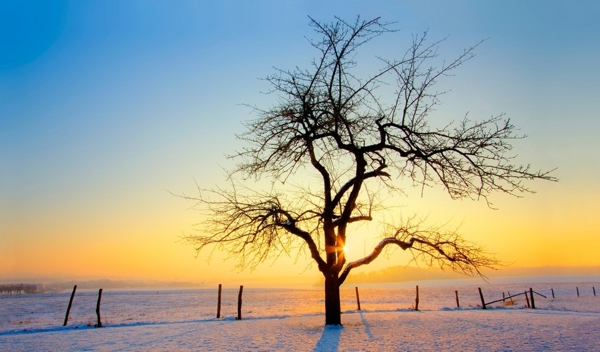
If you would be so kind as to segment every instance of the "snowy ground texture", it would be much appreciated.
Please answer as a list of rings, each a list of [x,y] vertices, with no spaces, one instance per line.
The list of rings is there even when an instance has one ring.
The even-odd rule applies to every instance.
[[[357,311],[354,286],[342,290],[343,327],[324,327],[323,298],[320,290],[284,290],[244,288],[242,320],[236,321],[237,288],[224,289],[221,319],[216,319],[216,290],[152,291],[107,291],[103,293],[101,311],[104,328],[94,328],[97,291],[76,292],[67,327],[62,326],[70,292],[0,297],[0,351],[164,351],[187,350],[228,351],[418,351],[437,350],[486,351],[600,351],[600,282],[489,284],[455,286],[448,280],[445,286],[423,283],[420,287],[419,311],[414,311],[415,287],[387,285],[359,287],[362,311]],[[482,310],[477,286],[482,287],[487,302],[501,298],[503,294],[523,292],[531,287],[548,298],[535,295],[537,309],[527,309],[523,294],[511,302],[493,304],[488,310]],[[455,290],[459,292],[460,308],[456,307]],[[557,298],[551,298],[551,287]],[[592,286],[596,289],[597,296],[593,295]],[[576,286],[581,293],[577,297]]]

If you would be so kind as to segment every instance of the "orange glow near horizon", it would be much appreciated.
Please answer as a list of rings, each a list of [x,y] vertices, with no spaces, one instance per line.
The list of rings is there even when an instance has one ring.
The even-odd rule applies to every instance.
[[[308,283],[318,279],[320,274],[314,265],[305,271],[311,262],[311,258],[300,258],[295,264],[295,258],[283,258],[274,263],[268,262],[261,265],[254,271],[238,271],[233,260],[226,261],[223,253],[214,253],[210,262],[205,261],[210,252],[206,250],[196,259],[193,247],[180,242],[177,233],[178,228],[188,229],[197,219],[194,211],[185,211],[185,217],[178,214],[171,215],[178,221],[160,224],[151,219],[159,219],[158,215],[138,218],[128,216],[132,223],[143,224],[137,228],[125,218],[115,219],[116,227],[98,224],[87,232],[88,236],[81,236],[80,231],[87,225],[74,223],[56,229],[56,233],[44,232],[32,224],[23,227],[21,231],[38,231],[42,234],[35,241],[14,239],[12,243],[15,249],[9,253],[4,252],[0,257],[1,274],[6,277],[32,276],[45,277],[71,277],[143,278],[178,281],[211,282],[226,278],[239,279],[262,278],[263,282],[269,282],[269,277],[278,282],[284,276],[295,277]],[[533,196],[520,199],[504,199],[508,202],[498,210],[492,210],[480,202],[451,201],[432,197],[436,205],[430,212],[429,220],[442,209],[453,209],[454,214],[446,216],[452,220],[446,225],[450,228],[459,227],[459,231],[469,240],[481,245],[511,267],[563,266],[567,267],[590,266],[600,266],[597,250],[600,246],[600,241],[591,227],[594,214],[579,214],[579,227],[572,226],[573,220],[567,216],[562,218],[547,218],[546,213],[567,213],[560,202],[553,204],[546,203],[546,199],[554,196],[550,194],[544,197]],[[362,228],[348,234],[348,245],[344,246],[347,261],[353,261],[371,252],[379,238]],[[372,263],[357,270],[368,272],[391,266],[406,265],[410,254],[397,250],[388,258],[383,254]],[[416,203],[431,204],[428,197],[415,199],[415,212],[421,204]],[[573,245],[573,239],[587,245]],[[124,233],[119,232],[120,228],[127,229]],[[176,197],[171,202],[180,202]],[[354,250],[348,251],[350,244]]]

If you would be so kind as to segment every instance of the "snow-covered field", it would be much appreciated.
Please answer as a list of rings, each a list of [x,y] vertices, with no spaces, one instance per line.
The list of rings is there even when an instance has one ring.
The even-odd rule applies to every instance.
[[[0,296],[0,351],[163,350],[247,350],[266,351],[275,350],[324,351],[433,350],[600,351],[600,282],[524,283],[499,283],[487,284],[481,281],[432,281],[420,283],[419,311],[414,311],[415,287],[410,283],[390,285],[359,285],[362,311],[357,310],[354,286],[345,287],[342,291],[343,328],[324,327],[322,289],[305,290],[244,288],[243,296],[242,321],[236,321],[238,287],[230,287],[223,290],[221,319],[216,319],[217,289],[185,290],[103,291],[101,313],[104,328],[95,328],[97,291],[77,291],[67,327],[62,326],[70,292],[50,293],[15,296]],[[502,293],[520,293],[531,289],[548,297],[535,296],[536,309],[527,309],[524,295],[494,305],[483,311],[477,287],[481,287],[487,302],[502,298]],[[459,294],[460,308],[456,307],[455,290]],[[551,288],[557,297],[552,299]]]

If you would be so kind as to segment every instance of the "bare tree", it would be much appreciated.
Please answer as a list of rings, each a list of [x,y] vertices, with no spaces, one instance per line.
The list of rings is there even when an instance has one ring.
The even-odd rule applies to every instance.
[[[428,64],[436,59],[440,42],[426,42],[426,34],[414,36],[412,43],[402,58],[390,60],[377,57],[381,67],[365,77],[358,69],[357,50],[375,38],[396,32],[378,19],[347,22],[337,17],[333,23],[322,23],[310,18],[310,24],[320,37],[309,41],[318,54],[309,69],[278,70],[267,78],[279,100],[274,106],[266,110],[255,108],[258,118],[247,123],[247,132],[237,137],[247,142],[247,147],[231,156],[239,163],[229,174],[230,187],[200,191],[200,196],[192,197],[208,213],[205,222],[199,224],[198,234],[186,237],[199,251],[208,246],[224,251],[238,259],[241,267],[255,266],[274,256],[290,255],[292,251],[308,252],[325,278],[325,302],[326,324],[341,324],[339,288],[354,268],[371,263],[386,247],[395,246],[412,253],[413,259],[472,275],[480,274],[480,268],[497,266],[498,261],[484,253],[481,247],[464,240],[457,232],[427,227],[414,218],[384,227],[380,243],[364,258],[347,262],[344,247],[354,225],[373,220],[386,203],[377,197],[383,190],[400,191],[395,179],[408,179],[417,187],[438,185],[444,187],[451,198],[485,199],[494,191],[514,195],[530,191],[522,181],[538,179],[555,180],[548,172],[531,171],[529,166],[515,166],[510,141],[526,137],[515,133],[514,125],[501,115],[478,121],[464,120],[439,127],[432,127],[428,120],[442,93],[433,90],[437,81],[473,57],[475,46],[467,49],[455,59],[435,67]],[[271,187],[262,190],[247,186],[250,178],[271,180]],[[305,182],[307,176],[314,178],[313,182]]]

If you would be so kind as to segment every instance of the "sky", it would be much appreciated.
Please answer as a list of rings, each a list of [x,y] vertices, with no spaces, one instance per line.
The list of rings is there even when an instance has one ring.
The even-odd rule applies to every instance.
[[[543,170],[552,170],[559,183],[540,181],[527,184],[537,192],[520,198],[497,194],[490,198],[497,209],[491,209],[482,201],[451,201],[441,188],[427,189],[422,197],[419,190],[407,189],[407,197],[397,202],[432,221],[454,227],[511,266],[600,266],[600,176],[600,138],[596,137],[600,126],[600,70],[596,67],[600,59],[600,4],[596,1],[175,1],[6,1],[0,5],[0,277],[11,279],[31,277],[94,278],[138,278],[193,281],[312,280],[320,276],[315,266],[307,267],[308,259],[283,258],[240,273],[222,253],[199,253],[181,240],[201,218],[188,202],[172,194],[194,194],[197,183],[205,189],[224,184],[224,169],[232,164],[225,156],[244,146],[234,137],[254,115],[245,104],[267,108],[277,102],[263,78],[278,68],[306,67],[316,54],[305,38],[313,36],[308,16],[327,22],[338,16],[345,19],[381,17],[394,23],[400,32],[378,38],[373,55],[401,56],[412,36],[427,30],[431,39],[444,39],[439,56],[450,59],[485,38],[476,51],[477,56],[440,83],[440,89],[449,89],[435,116],[459,120],[467,113],[475,120],[503,113],[529,138],[514,143],[518,162]],[[347,248],[350,261],[369,251],[378,236],[363,229]],[[407,254],[396,252],[363,269],[367,271],[407,263]]]

